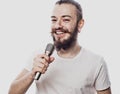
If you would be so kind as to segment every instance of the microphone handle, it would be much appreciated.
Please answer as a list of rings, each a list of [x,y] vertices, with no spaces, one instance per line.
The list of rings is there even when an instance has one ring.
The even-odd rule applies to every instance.
[[[40,76],[41,76],[41,72],[37,72],[34,78],[35,80],[39,80]]]

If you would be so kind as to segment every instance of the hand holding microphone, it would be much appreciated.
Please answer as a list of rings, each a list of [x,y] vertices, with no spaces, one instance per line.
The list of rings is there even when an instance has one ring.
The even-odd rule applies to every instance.
[[[46,48],[45,51],[45,53],[37,56],[34,60],[33,67],[33,71],[36,72],[35,78],[33,79],[38,80],[39,80],[40,77],[43,72],[44,74],[47,69],[49,65],[49,63],[51,63],[54,59],[55,58],[49,56],[53,53],[54,47],[54,45],[50,43],[49,43]]]

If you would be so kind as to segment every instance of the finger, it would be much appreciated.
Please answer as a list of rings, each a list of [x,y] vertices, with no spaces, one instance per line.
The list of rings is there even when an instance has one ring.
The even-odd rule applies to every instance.
[[[44,74],[47,70],[47,68],[45,68],[42,70],[42,74]]]
[[[37,56],[34,60],[34,62],[38,62],[41,63],[42,62],[43,63],[47,61],[43,58],[38,58]]]
[[[49,61],[49,56],[45,55],[47,54],[43,54],[39,56],[42,58],[44,58],[48,63]]]
[[[49,62],[49,63],[53,62],[55,58],[54,57],[50,57]]]
[[[49,65],[49,63],[44,60],[46,59],[40,59],[42,60],[38,60],[34,61],[34,62],[33,66],[37,67],[37,66],[41,68],[45,68],[46,66],[46,69]]]
[[[52,62],[54,59],[54,57],[50,57],[45,54],[41,54],[37,56],[34,60],[39,61],[41,61],[41,59],[45,59],[47,63],[48,62]]]
[[[46,68],[43,64],[43,66],[34,66],[32,69],[32,71],[36,74],[38,72],[43,73],[41,74],[45,73],[46,69],[47,71],[47,66]]]
[[[34,66],[32,69],[32,71],[36,74],[38,72],[42,73],[42,68],[38,66]]]

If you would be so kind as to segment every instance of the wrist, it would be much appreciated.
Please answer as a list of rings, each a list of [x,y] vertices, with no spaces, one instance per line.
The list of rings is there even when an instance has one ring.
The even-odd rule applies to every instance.
[[[30,71],[28,74],[30,78],[30,79],[34,80],[35,74],[33,71]]]

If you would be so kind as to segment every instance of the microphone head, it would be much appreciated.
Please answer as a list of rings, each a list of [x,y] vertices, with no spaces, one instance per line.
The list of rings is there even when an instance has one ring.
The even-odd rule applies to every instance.
[[[54,45],[52,43],[48,43],[50,44],[47,44],[45,51],[45,53],[49,56],[53,53],[54,49]]]

